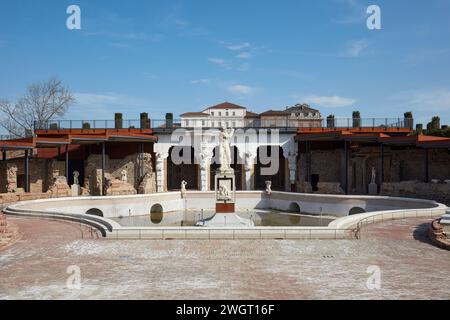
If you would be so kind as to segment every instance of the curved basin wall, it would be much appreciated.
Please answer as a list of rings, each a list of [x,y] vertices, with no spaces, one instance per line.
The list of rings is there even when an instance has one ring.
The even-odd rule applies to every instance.
[[[38,200],[21,202],[13,206],[19,209],[78,214],[87,212],[92,209],[99,209],[105,218],[150,215],[151,207],[160,204],[164,212],[191,210],[215,210],[215,192],[187,192],[186,199],[182,199],[179,192],[172,192],[143,195],[104,197],[82,197]],[[302,213],[322,214],[328,214],[340,217],[347,216],[353,208],[359,208],[367,212],[391,210],[433,208],[439,206],[435,201],[402,198],[359,196],[325,195],[274,192],[269,196],[260,191],[241,191],[236,193],[236,210],[243,211],[250,209],[273,209],[283,211],[288,211],[298,207],[292,204],[297,204]]]

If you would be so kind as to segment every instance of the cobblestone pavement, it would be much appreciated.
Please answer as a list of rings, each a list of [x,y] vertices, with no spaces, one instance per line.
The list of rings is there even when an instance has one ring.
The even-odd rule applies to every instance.
[[[247,299],[450,299],[450,253],[428,243],[425,233],[428,219],[411,219],[386,222],[366,227],[362,233],[362,240],[333,240],[299,241],[265,240],[231,241],[227,240],[205,241],[190,240],[142,241],[118,241],[86,238],[91,236],[86,228],[72,223],[23,218],[8,217],[10,221],[18,225],[22,234],[21,239],[0,252],[0,299]],[[68,276],[67,267],[75,264],[81,268],[81,289],[68,289],[66,283]],[[377,265],[381,268],[381,288],[377,290],[367,290],[366,283],[370,275],[367,271],[368,266]]]

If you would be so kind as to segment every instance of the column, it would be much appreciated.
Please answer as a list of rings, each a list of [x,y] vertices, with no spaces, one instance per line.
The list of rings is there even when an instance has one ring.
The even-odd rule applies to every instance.
[[[105,142],[103,142],[102,145],[102,160],[101,167],[102,175],[101,190],[101,194],[102,196],[106,194],[105,185],[105,171],[106,165],[105,146]]]
[[[344,181],[344,187],[345,194],[348,194],[348,168],[349,158],[348,149],[348,145],[347,141],[344,141],[344,155],[345,159],[344,176],[345,174]]]
[[[211,189],[209,186],[210,172],[210,166],[212,158],[213,153],[212,150],[208,149],[203,149],[200,154],[200,160],[199,158],[200,166],[199,164],[200,172],[200,190],[203,191],[207,191]]]
[[[157,187],[157,191],[158,193],[165,192],[166,180],[166,171],[165,169],[166,161],[168,157],[168,153],[164,152],[157,152],[156,155],[156,173]]]
[[[380,190],[381,190],[383,182],[384,182],[384,146],[385,145],[381,144],[380,149],[381,149],[380,152]]]
[[[289,142],[282,147],[283,149],[283,155],[286,160],[287,160],[289,176],[289,187],[288,191],[293,192],[297,191],[296,190],[297,167],[298,148],[298,144],[295,141],[293,137],[292,137]]]
[[[428,183],[429,183],[429,153],[429,149],[426,148],[425,151],[425,182]]]
[[[65,150],[65,170],[66,180],[68,184],[69,182],[69,160],[68,145],[66,145]]]
[[[248,152],[244,154],[245,160],[245,190],[251,190],[254,185],[254,178],[253,180],[254,174],[254,165],[256,156],[256,152]]]
[[[30,192],[29,175],[29,150],[25,150],[24,168],[25,174],[25,192]]]
[[[287,158],[288,162],[289,175],[290,185],[290,190],[291,192],[295,192],[296,190],[296,185],[297,165],[297,153],[293,153],[295,154],[288,154]]]

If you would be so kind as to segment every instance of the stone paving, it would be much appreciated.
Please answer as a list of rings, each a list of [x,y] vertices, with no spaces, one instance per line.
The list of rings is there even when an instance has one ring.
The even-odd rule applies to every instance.
[[[411,299],[450,299],[450,253],[435,247],[428,242],[425,234],[427,219],[411,219],[386,222],[366,227],[362,233],[362,240],[274,241],[245,240],[235,241],[224,240],[202,241],[196,240],[134,241],[94,239],[87,228],[73,223],[24,218],[7,218],[20,227],[21,239],[0,252],[0,299]],[[367,290],[366,283],[370,275],[366,270],[373,264],[381,268],[381,288],[377,290]],[[72,265],[80,266],[81,273],[81,289],[67,289],[66,282],[69,276],[66,269]]]

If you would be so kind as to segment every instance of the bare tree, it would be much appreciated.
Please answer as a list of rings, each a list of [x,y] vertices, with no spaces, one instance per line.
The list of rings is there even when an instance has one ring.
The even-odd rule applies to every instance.
[[[75,98],[68,88],[64,87],[61,80],[55,78],[51,78],[43,82],[39,82],[29,85],[24,96],[18,100],[15,105],[5,100],[0,100],[0,112],[2,116],[0,119],[0,125],[8,131],[10,135],[17,137],[22,137],[33,131],[35,124],[40,127],[56,116],[61,117],[65,114],[70,105],[76,102]]]

